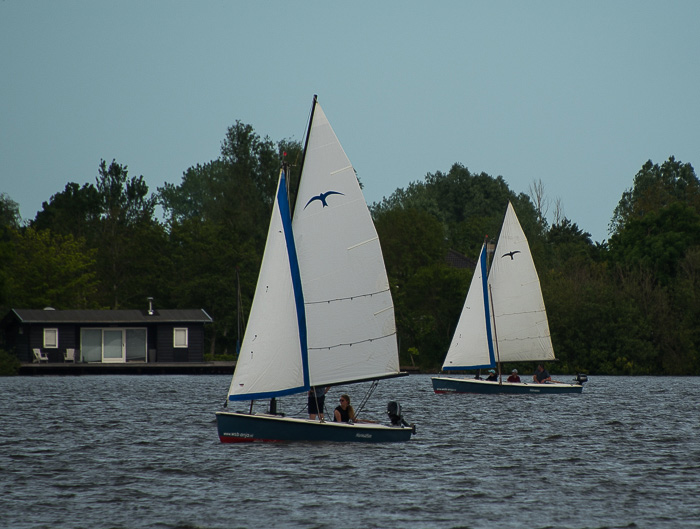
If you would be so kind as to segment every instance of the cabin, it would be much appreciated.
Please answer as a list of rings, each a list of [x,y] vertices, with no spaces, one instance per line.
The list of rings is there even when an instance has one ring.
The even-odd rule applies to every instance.
[[[0,348],[15,355],[23,363],[38,362],[56,363],[60,362],[107,363],[147,362],[152,363],[203,362],[205,325],[214,321],[203,309],[169,310],[157,310],[150,307],[145,310],[95,310],[13,309],[0,321]]]
[[[478,262],[467,257],[463,254],[453,249],[449,249],[446,255],[445,260],[448,266],[453,268],[473,270]]]

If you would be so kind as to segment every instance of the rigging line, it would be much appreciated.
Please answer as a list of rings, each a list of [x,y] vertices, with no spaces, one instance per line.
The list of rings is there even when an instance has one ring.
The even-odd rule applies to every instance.
[[[396,332],[395,332],[382,336],[374,338],[370,338],[360,341],[348,343],[343,343],[330,346],[318,347],[308,347],[308,350],[329,350],[335,348],[355,345],[363,343],[371,342],[377,340],[379,340],[396,335]]]
[[[334,301],[352,300],[356,298],[369,297],[391,291],[388,287],[387,289],[365,294],[360,294],[346,297],[336,298],[326,300],[316,301],[309,301],[305,302],[306,305],[310,305],[327,303],[336,302]]]
[[[359,406],[355,413],[355,419],[357,419],[359,413],[363,411],[364,407],[378,385],[378,380],[373,380],[371,385],[368,391],[365,395]]]

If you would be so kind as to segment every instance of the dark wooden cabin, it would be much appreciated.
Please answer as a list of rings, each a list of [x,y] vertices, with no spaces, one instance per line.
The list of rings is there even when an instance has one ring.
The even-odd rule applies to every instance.
[[[69,361],[95,363],[158,362],[202,362],[204,351],[204,326],[214,320],[202,309],[170,310],[96,310],[12,309],[0,322],[0,346],[8,352],[15,354],[20,361],[26,363],[38,361],[59,362]],[[43,359],[40,361],[36,349]]]

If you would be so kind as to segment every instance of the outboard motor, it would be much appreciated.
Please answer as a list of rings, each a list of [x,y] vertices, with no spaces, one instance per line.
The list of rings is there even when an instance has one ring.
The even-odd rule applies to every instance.
[[[415,435],[415,425],[412,425],[406,422],[402,415],[401,411],[401,407],[399,403],[395,401],[389,401],[387,407],[387,413],[390,419],[392,426],[398,426],[402,427],[405,426],[413,428],[413,432]]]
[[[575,384],[582,385],[586,382],[588,381],[588,379],[587,375],[582,373],[578,373],[573,381]]]

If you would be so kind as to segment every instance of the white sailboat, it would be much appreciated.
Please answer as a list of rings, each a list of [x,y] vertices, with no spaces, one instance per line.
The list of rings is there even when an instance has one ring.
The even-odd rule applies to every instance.
[[[315,386],[323,387],[400,376],[394,310],[379,240],[353,168],[320,106],[314,97],[293,221],[287,195],[287,168],[281,171],[266,245],[253,303],[239,356],[228,394],[228,402],[270,399],[306,391]],[[413,432],[399,416],[390,417],[392,424],[360,423],[350,424],[281,416],[274,413],[254,413],[250,412],[217,411],[218,432],[221,442],[314,440],[380,442],[408,440]]]
[[[432,377],[434,392],[439,393],[581,393],[584,376],[579,376],[574,383],[536,383],[532,382],[508,383],[500,380],[500,364],[508,362],[545,362],[555,360],[546,311],[537,274],[528,243],[512,206],[509,202],[490,271],[487,275],[487,247],[483,245],[479,259],[456,330],[442,367],[443,371],[450,371],[495,368],[499,369],[499,381],[487,381],[474,378]]]

